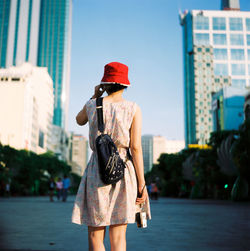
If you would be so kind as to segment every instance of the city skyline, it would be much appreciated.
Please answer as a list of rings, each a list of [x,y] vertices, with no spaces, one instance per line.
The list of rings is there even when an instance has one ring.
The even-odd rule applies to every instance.
[[[184,139],[183,87],[183,59],[182,32],[178,18],[179,10],[183,11],[187,9],[220,10],[221,0],[213,0],[208,2],[194,0],[184,1],[146,1],[142,6],[141,2],[128,1],[121,3],[109,1],[104,4],[97,1],[86,2],[74,1],[73,14],[71,89],[70,96],[69,129],[88,137],[88,126],[82,127],[76,125],[75,116],[91,96],[95,86],[99,83],[103,73],[103,68],[106,63],[113,61],[119,61],[129,65],[129,75],[131,86],[125,93],[125,98],[135,101],[141,108],[143,116],[143,123],[142,134],[162,135],[168,139]],[[250,11],[250,2],[240,0],[241,11]],[[75,24],[81,23],[81,26]]]

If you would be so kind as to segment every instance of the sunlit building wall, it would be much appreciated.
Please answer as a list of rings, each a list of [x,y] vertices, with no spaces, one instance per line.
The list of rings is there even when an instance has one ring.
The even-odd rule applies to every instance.
[[[153,139],[153,164],[157,164],[158,162],[158,160],[161,154],[166,152],[166,138],[162,136],[154,136]]]
[[[185,144],[204,144],[208,141],[212,128],[212,111],[211,113],[212,92],[216,92],[224,86],[232,85],[234,87],[243,89],[250,84],[250,12],[239,11],[239,6],[238,1],[231,1],[223,3],[223,11],[198,10],[186,11],[180,15],[180,21],[183,28],[184,73],[184,103],[185,125]],[[198,50],[211,50],[204,53],[203,57],[198,55]],[[208,88],[206,96],[202,96],[202,90]],[[203,70],[198,68],[203,66]]]
[[[7,68],[8,69],[0,69],[0,101],[1,99],[0,114],[1,119],[0,128],[0,142],[4,145],[9,145],[17,149],[26,149],[39,154],[45,152],[51,148],[51,142],[50,142],[52,131],[53,105],[54,98],[53,93],[53,82],[47,71],[47,68],[35,67],[28,63],[25,63],[20,66]]]
[[[169,154],[176,153],[177,153],[184,149],[185,147],[185,141],[183,140],[166,140],[166,148],[165,152]]]

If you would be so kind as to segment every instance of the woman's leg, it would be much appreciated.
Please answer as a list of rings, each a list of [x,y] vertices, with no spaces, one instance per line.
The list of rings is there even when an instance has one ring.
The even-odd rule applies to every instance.
[[[88,226],[88,235],[89,247],[89,251],[105,251],[104,243],[103,243],[105,236],[106,227],[105,226],[101,227],[98,227]]]
[[[126,234],[127,224],[118,224],[116,225],[111,225],[109,228],[109,234],[111,247],[111,251],[126,251]]]

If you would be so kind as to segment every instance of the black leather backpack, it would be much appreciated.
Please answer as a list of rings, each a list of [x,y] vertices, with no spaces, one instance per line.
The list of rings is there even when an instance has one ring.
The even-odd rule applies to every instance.
[[[118,181],[124,177],[124,170],[126,167],[125,162],[121,158],[117,149],[117,148],[109,134],[104,134],[103,110],[103,97],[96,99],[97,118],[98,122],[98,129],[101,134],[96,138],[96,146],[98,158],[98,162],[101,179],[105,184],[114,184]],[[130,150],[127,150],[128,155]]]

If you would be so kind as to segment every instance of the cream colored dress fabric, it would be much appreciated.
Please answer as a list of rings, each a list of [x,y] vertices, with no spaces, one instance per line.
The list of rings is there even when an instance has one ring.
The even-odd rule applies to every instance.
[[[150,205],[148,198],[141,208],[137,205],[135,203],[137,195],[137,182],[135,170],[131,161],[127,161],[125,171],[124,178],[120,180],[114,185],[106,185],[101,181],[98,168],[97,156],[95,146],[95,140],[98,135],[97,124],[96,103],[96,99],[92,99],[86,103],[87,112],[89,123],[89,139],[90,147],[93,151],[80,183],[73,209],[72,218],[72,222],[78,224],[85,224],[89,226],[106,226],[115,224],[130,223],[135,223],[135,213],[141,210],[146,211],[148,219],[151,219]],[[129,132],[135,112],[137,107],[136,103],[125,100],[115,103],[109,103],[104,100],[103,103],[103,113],[105,129],[104,133],[109,134],[115,143],[122,158],[125,159],[126,155],[126,150],[129,146],[130,140]]]

